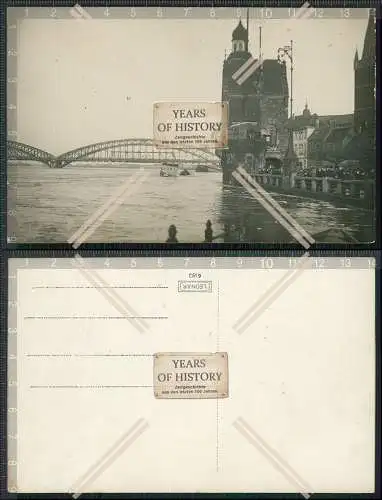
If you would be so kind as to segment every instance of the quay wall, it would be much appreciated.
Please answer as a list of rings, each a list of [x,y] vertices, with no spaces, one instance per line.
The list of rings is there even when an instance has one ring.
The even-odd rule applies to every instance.
[[[269,174],[255,174],[254,178],[265,190],[275,192],[295,195],[308,198],[337,202],[346,205],[354,206],[370,210],[374,210],[374,203],[375,197],[374,188],[375,184],[373,180],[368,179],[360,180],[339,179],[327,177],[303,177],[292,174],[288,176]]]

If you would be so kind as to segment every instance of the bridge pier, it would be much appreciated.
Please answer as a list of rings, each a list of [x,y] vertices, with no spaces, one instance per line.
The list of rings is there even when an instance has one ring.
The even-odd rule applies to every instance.
[[[61,168],[63,167],[62,162],[56,159],[54,159],[49,162],[49,167],[52,168]]]

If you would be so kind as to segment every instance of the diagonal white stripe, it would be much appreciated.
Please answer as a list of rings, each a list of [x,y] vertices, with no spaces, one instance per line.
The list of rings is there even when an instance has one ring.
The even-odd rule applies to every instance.
[[[93,225],[86,230],[73,244],[72,246],[76,249],[87,239],[91,236],[107,217],[111,215],[126,199],[129,196],[136,192],[142,183],[149,177],[150,173],[147,172],[139,178],[136,183],[128,186],[129,189],[116,199],[112,205],[95,221]]]
[[[295,230],[293,226],[266,201],[242,176],[236,171],[231,174],[256,200],[260,202],[263,206],[299,243],[305,248],[309,248],[310,244],[303,238],[299,232]]]
[[[286,273],[261,296],[236,322],[232,327],[236,329],[242,322],[246,320],[249,315],[254,312],[256,308],[260,306],[275,290],[279,289],[288,277],[294,275],[304,264],[309,258],[309,253],[305,252],[303,256],[299,260],[299,264],[297,268],[291,269]]]
[[[309,2],[306,2],[297,10],[296,15],[295,17],[297,18],[304,14],[310,7],[310,6]]]
[[[76,4],[73,9],[74,9],[80,14],[83,19],[92,19],[92,16],[84,9],[78,4]]]
[[[95,211],[82,225],[68,240],[68,243],[71,244],[100,217],[115,201],[117,199],[128,189],[129,185],[136,181],[138,176],[138,172],[135,172],[133,176],[115,191],[106,202]]]
[[[257,433],[254,430],[241,416],[232,425],[254,446],[265,456],[280,473],[298,488],[299,493],[303,495],[305,499],[309,499],[313,491],[313,490],[289,464],[283,459],[279,453],[275,450]]]
[[[243,167],[239,166],[237,170],[250,184],[254,186],[257,191],[287,220],[301,235],[304,238],[311,244],[315,244],[315,241],[303,227],[299,225],[297,221],[275,200],[272,197],[253,177],[249,175]]]
[[[262,313],[266,311],[273,302],[293,283],[301,276],[303,270],[304,270],[310,265],[309,258],[309,254],[305,253],[299,265],[298,269],[290,270],[274,285],[263,294],[260,299],[253,304],[236,323],[234,327],[238,334],[241,334],[248,329],[251,324],[259,318]]]
[[[72,496],[75,500],[83,493],[79,490],[81,489],[82,491],[106,470],[148,427],[149,427],[147,422],[143,419],[139,419],[112,447],[109,451],[108,451],[92,466],[89,469],[73,486],[70,491],[71,492],[78,491]]]
[[[310,8],[308,9],[298,17],[296,18],[299,19],[306,19],[312,17],[314,14],[314,9],[312,8]]]
[[[82,19],[82,16],[76,9],[72,8],[69,12],[71,16],[77,19]]]
[[[86,266],[86,262],[79,254],[75,254],[74,260],[80,272],[84,275],[88,282],[96,286],[98,290],[115,309],[128,319],[133,326],[141,333],[143,333],[145,329],[149,329],[148,323],[141,318],[139,318],[139,313],[131,306],[115,291],[105,287],[109,284],[94,270]],[[100,283],[106,288],[99,288]]]
[[[260,58],[256,63],[247,70],[236,82],[237,83],[240,85],[246,81],[254,72],[262,66],[263,62],[264,61]]]
[[[130,179],[123,184],[92,216],[69,238],[68,242],[71,243],[74,248],[78,248],[101,224],[108,216],[120,206],[127,197],[134,193],[150,174],[146,172],[137,179],[137,173]],[[140,172],[144,172],[142,168]]]
[[[233,73],[232,77],[235,81],[251,64],[256,62],[256,60],[251,56],[243,65],[239,67],[237,71],[234,73]]]

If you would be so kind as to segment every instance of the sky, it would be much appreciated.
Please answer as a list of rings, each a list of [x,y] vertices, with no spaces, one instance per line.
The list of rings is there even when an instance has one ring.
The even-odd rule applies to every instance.
[[[99,141],[137,137],[152,137],[153,121],[153,103],[157,101],[217,101],[221,100],[222,68],[225,50],[230,51],[232,30],[237,26],[237,19],[161,19],[90,20],[82,21],[72,20],[37,19],[23,20],[19,26],[18,52],[17,119],[18,140],[56,154]],[[301,114],[307,100],[311,112],[323,115],[352,113],[354,108],[354,84],[353,61],[356,48],[361,52],[368,19],[293,20],[275,19],[262,22],[262,48],[264,58],[277,58],[277,49],[294,40],[294,114]],[[259,24],[252,20],[250,27],[250,52],[258,58]]]

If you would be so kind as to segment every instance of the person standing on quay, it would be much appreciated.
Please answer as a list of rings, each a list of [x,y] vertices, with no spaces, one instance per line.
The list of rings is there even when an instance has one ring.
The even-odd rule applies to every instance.
[[[205,235],[205,242],[212,242],[213,240],[213,235],[212,224],[210,220],[208,220],[206,224]]]
[[[170,225],[168,231],[168,238],[166,241],[166,243],[178,243],[178,241],[176,237],[177,231],[176,226],[174,225]]]

